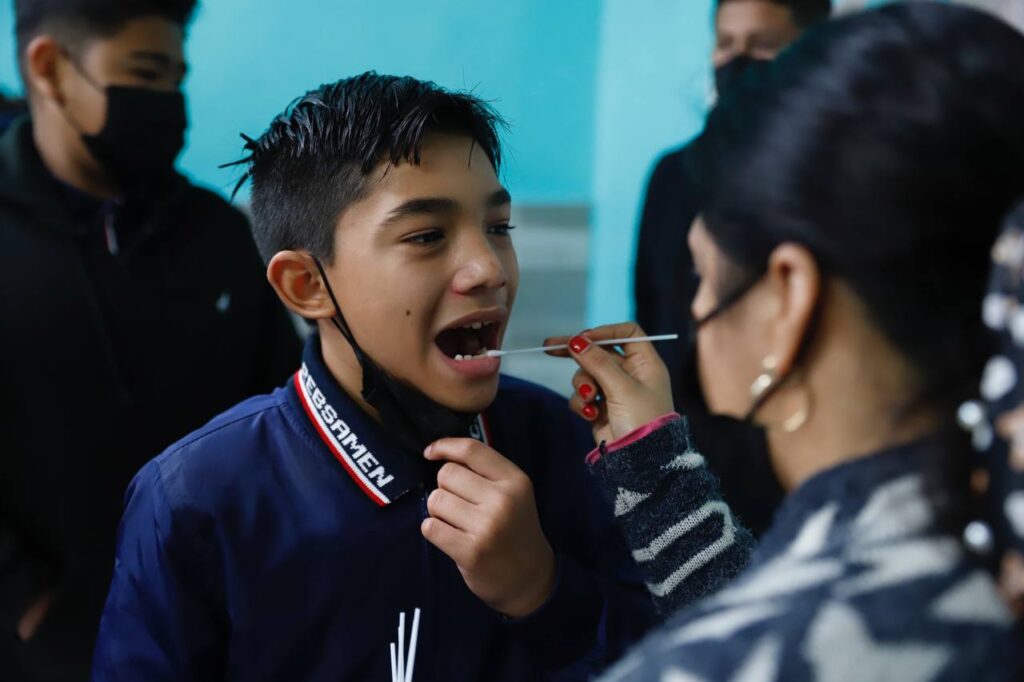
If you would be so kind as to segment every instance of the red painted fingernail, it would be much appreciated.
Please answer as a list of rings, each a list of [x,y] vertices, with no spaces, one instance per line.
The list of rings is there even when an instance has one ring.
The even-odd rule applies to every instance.
[[[582,413],[585,418],[589,420],[593,420],[597,418],[598,414],[598,410],[595,406],[591,404],[586,404],[582,409]]]
[[[591,344],[589,340],[582,336],[575,336],[569,341],[569,346],[572,352],[576,354],[581,354],[589,348]]]
[[[593,387],[587,384],[583,384],[579,387],[578,392],[581,398],[585,400],[588,399],[593,392]]]

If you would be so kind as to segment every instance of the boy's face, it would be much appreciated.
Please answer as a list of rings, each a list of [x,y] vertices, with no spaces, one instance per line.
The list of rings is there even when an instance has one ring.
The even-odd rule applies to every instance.
[[[61,71],[64,78],[63,91],[69,113],[85,134],[97,134],[106,122],[106,94],[96,88],[114,85],[173,91],[181,87],[186,68],[183,53],[183,29],[170,21],[157,17],[145,17],[127,21],[113,36],[90,40],[76,57],[78,61],[78,67],[70,65]]]
[[[327,271],[342,311],[360,347],[384,369],[449,408],[467,412],[482,411],[496,396],[500,361],[492,358],[460,359],[500,347],[518,285],[518,263],[509,232],[510,200],[485,153],[468,136],[432,135],[423,142],[421,164],[381,165],[366,181],[370,184],[366,197],[347,208],[340,217],[335,236],[335,256]],[[343,360],[351,372],[358,372],[356,361],[338,332],[321,321],[324,343],[343,347]]]

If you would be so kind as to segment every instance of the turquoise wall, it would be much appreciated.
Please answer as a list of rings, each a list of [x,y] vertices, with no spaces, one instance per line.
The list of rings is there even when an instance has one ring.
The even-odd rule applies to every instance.
[[[654,160],[662,151],[685,141],[700,129],[710,93],[711,0],[357,0],[330,3],[319,0],[268,0],[256,3],[239,0],[205,0],[193,26],[187,48],[193,70],[187,83],[192,123],[188,145],[179,165],[198,181],[226,192],[238,171],[217,169],[218,165],[239,157],[239,131],[257,135],[292,98],[321,83],[368,69],[426,77],[447,86],[472,89],[495,104],[511,123],[505,179],[518,202],[584,204],[592,208],[587,320],[592,324],[624,319],[631,315],[631,275],[636,224],[644,182]],[[12,33],[11,0],[0,0],[0,88],[18,89]]]
[[[595,120],[596,145],[592,191],[592,219],[587,318],[590,325],[619,321],[632,316],[632,272],[637,224],[646,180],[656,158],[667,149],[681,144],[701,130],[711,96],[712,0],[605,0],[601,28]]]
[[[196,180],[223,190],[229,187],[236,171],[217,170],[217,165],[239,157],[239,131],[257,135],[290,100],[318,84],[371,69],[432,79],[448,87],[471,89],[494,104],[512,125],[505,178],[516,199],[536,203],[587,203],[592,185],[593,113],[600,3],[595,0],[516,0],[512,2],[492,0],[347,0],[338,3],[319,0],[260,0],[208,0],[202,2],[186,48],[193,68],[187,83],[192,124],[187,148],[179,165]],[[0,0],[0,88],[20,91],[15,64],[11,0]]]

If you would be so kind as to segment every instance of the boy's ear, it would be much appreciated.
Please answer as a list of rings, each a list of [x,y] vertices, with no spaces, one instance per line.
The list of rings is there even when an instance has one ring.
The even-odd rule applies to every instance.
[[[26,47],[24,54],[24,76],[27,85],[50,99],[61,100],[61,94],[59,84],[61,61],[61,49],[54,39],[46,35],[39,35],[32,39]]]
[[[321,276],[312,258],[308,253],[286,250],[277,253],[269,262],[267,268],[267,278],[281,300],[289,310],[302,317],[311,320],[328,319],[335,315],[334,306],[322,281]]]

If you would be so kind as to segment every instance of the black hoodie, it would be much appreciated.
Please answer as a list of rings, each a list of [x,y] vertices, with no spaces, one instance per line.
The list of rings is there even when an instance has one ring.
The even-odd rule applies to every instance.
[[[135,472],[162,449],[236,402],[279,385],[299,364],[301,347],[290,319],[267,283],[245,218],[219,197],[176,176],[162,190],[116,202],[100,202],[61,184],[45,168],[34,145],[30,119],[22,118],[0,138],[0,677],[13,680],[87,680],[93,640],[112,571],[114,540],[125,488]],[[26,608],[49,591],[56,597],[34,638],[22,644],[15,627]]]

